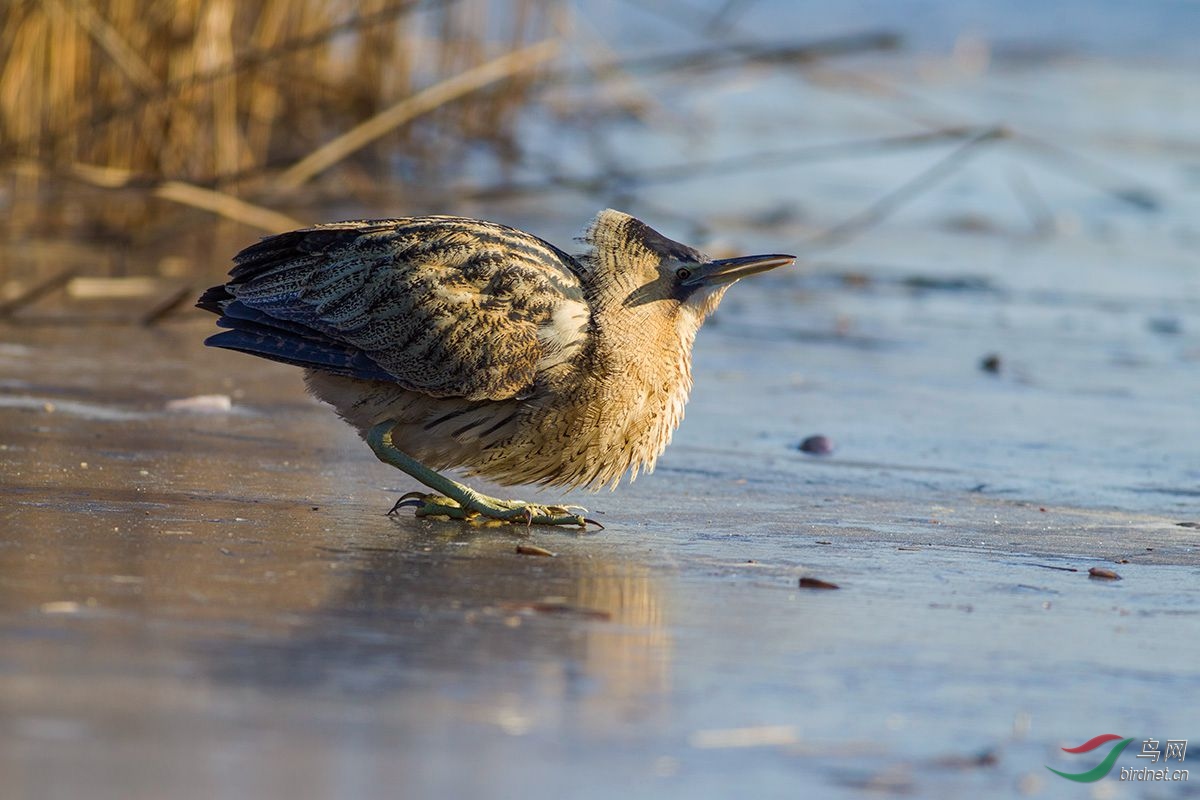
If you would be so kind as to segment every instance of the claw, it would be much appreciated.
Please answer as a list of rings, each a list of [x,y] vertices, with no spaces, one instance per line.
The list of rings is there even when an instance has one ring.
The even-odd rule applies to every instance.
[[[588,518],[584,518],[582,527],[586,529],[586,524],[591,524],[596,526],[598,531],[602,531],[606,529],[602,524],[595,520]]]
[[[388,515],[395,515],[400,509],[409,507],[418,508],[422,507],[425,504],[419,499],[414,498],[406,500],[397,501]]]
[[[416,491],[412,491],[401,496],[387,513],[386,516],[394,516],[401,509],[407,507],[420,507],[425,504],[425,499],[428,495],[424,493]]]

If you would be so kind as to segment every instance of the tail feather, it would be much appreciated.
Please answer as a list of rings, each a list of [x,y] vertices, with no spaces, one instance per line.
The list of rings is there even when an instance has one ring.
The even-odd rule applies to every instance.
[[[339,347],[347,346],[342,343],[334,343],[317,331],[301,323],[273,316],[261,310],[249,306],[237,299],[225,304],[221,310],[222,317],[217,322],[218,326],[234,329],[254,329],[265,328],[277,335],[290,335],[319,343],[333,344]]]
[[[223,305],[234,298],[225,285],[218,285],[208,289],[201,295],[196,304],[196,307],[219,315],[223,313]]]
[[[293,365],[327,372],[348,377],[372,380],[395,380],[362,352],[349,348],[336,346],[295,337],[263,327],[252,326],[247,328],[237,327],[211,336],[204,341],[207,346],[234,350]]]

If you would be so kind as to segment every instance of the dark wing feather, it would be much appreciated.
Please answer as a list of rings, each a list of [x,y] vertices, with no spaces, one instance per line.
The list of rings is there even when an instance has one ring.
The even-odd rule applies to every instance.
[[[273,236],[239,253],[227,284],[206,291],[197,305],[223,315],[219,324],[232,330],[212,337],[206,343],[348,376],[390,381],[436,396],[461,396],[473,399],[500,399],[519,396],[532,387],[543,348],[537,332],[564,302],[585,302],[575,263],[570,257],[535,237],[501,225],[454,217],[422,217],[393,220],[338,223]]]

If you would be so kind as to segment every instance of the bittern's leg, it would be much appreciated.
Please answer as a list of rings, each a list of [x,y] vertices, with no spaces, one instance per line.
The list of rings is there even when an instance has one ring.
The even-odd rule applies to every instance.
[[[401,503],[411,496],[421,501],[416,510],[417,516],[433,516],[444,515],[453,518],[471,520],[480,517],[514,523],[552,525],[576,525],[584,527],[588,521],[582,516],[569,513],[568,509],[556,506],[544,506],[515,501],[501,500],[483,495],[466,486],[441,475],[395,447],[391,434],[394,423],[387,422],[376,425],[368,431],[366,439],[378,459],[401,470],[442,495],[438,496],[415,493],[401,498]]]

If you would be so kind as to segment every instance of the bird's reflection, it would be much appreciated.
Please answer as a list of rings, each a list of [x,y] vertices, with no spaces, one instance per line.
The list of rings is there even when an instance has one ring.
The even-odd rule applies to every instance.
[[[404,520],[389,544],[318,546],[311,557],[325,568],[304,570],[304,598],[324,598],[313,608],[290,591],[276,595],[277,608],[259,607],[259,614],[292,619],[285,635],[232,640],[203,648],[213,676],[219,682],[295,690],[370,692],[382,702],[405,702],[408,691],[434,691],[452,696],[461,715],[518,734],[542,724],[558,725],[565,707],[591,730],[661,715],[669,683],[670,641],[660,595],[645,566],[602,554],[602,541],[573,542],[572,553],[550,558],[517,555],[511,533],[466,531],[456,523],[428,523]]]

